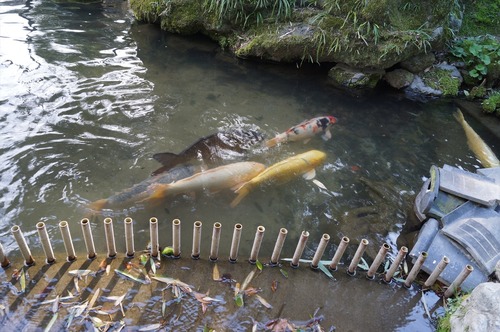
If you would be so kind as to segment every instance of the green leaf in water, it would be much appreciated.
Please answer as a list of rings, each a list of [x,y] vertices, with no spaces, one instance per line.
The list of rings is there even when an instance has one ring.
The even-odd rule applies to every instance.
[[[286,278],[288,278],[288,273],[284,270],[280,268],[280,273]]]
[[[20,279],[21,291],[21,292],[25,292],[26,288],[26,278],[25,273],[23,268],[21,271]]]
[[[256,262],[256,267],[261,271],[263,270],[263,266],[261,262],[258,260]]]
[[[321,264],[319,264],[318,267],[327,277],[333,280],[335,279],[331,273],[325,265]]]
[[[244,296],[240,293],[236,295],[235,298],[236,305],[239,307],[242,307],[244,304],[243,297]]]
[[[140,263],[144,266],[145,266],[148,260],[148,255],[144,254],[141,254],[139,258],[140,259]]]
[[[173,248],[169,246],[165,247],[162,251],[162,255],[168,256],[172,256],[174,253]]]

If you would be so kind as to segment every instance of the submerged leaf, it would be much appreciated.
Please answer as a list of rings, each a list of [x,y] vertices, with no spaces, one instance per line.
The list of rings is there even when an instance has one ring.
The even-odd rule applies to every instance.
[[[256,297],[260,302],[262,304],[267,308],[270,309],[272,308],[272,305],[270,304],[263,298],[259,295],[258,294],[254,296],[256,296]]]
[[[318,267],[327,277],[333,280],[335,279],[331,272],[330,271],[325,265],[321,264],[319,264]]]
[[[129,274],[129,273],[116,269],[115,268],[115,273],[119,274],[120,275],[124,276],[134,281],[139,282],[143,284],[147,284],[149,283],[145,280],[143,280]]]
[[[245,290],[246,289],[253,278],[255,274],[256,270],[254,269],[249,273],[243,282],[241,286],[241,290]]]
[[[159,323],[154,323],[156,324],[151,324],[143,327],[138,330],[139,331],[151,331],[160,329],[163,326]]]
[[[276,291],[278,287],[278,282],[277,280],[273,280],[271,286],[271,288],[272,292],[276,292]]]
[[[83,277],[88,275],[92,273],[94,271],[88,270],[72,270],[68,272],[71,275],[77,277],[81,279]]]
[[[256,262],[256,267],[261,271],[263,270],[263,266],[261,262],[258,260]]]
[[[288,273],[284,270],[280,268],[280,273],[286,278],[288,278]]]
[[[58,313],[56,312],[52,317],[52,318],[45,328],[44,331],[46,332],[50,331],[56,321],[58,317]]]
[[[24,269],[21,271],[20,278],[21,292],[25,292],[26,288],[26,278],[25,274]]]
[[[240,293],[235,296],[235,300],[236,304],[238,307],[242,307],[244,304],[243,299],[243,295]]]
[[[213,274],[212,276],[214,281],[220,281],[220,275],[217,263],[215,263],[213,269]]]
[[[174,251],[172,247],[167,246],[167,247],[164,248],[161,253],[166,256],[172,256],[174,253]]]

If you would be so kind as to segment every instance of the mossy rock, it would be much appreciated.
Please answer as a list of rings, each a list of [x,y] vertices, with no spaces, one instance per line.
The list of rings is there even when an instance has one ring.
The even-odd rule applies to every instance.
[[[373,89],[384,75],[384,71],[378,70],[371,70],[361,71],[357,69],[352,68],[345,64],[339,64],[330,69],[328,75],[331,83],[337,86],[352,89]]]
[[[462,82],[462,78],[460,74],[456,68],[452,66],[446,65],[442,65],[435,66],[426,72],[422,73],[421,76],[422,80],[426,85],[435,90],[441,91],[443,96],[457,96],[460,87]]]

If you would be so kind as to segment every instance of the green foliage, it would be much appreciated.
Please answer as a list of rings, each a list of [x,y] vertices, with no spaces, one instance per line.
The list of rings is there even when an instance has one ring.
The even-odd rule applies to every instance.
[[[450,320],[451,316],[456,312],[462,303],[470,294],[463,294],[457,296],[454,298],[450,298],[446,300],[446,310],[444,316],[439,318],[436,332],[447,332],[451,331],[451,327]]]
[[[495,113],[496,115],[500,115],[500,91],[495,91],[489,95],[487,99],[482,102],[482,106],[484,111],[487,113]]]
[[[468,74],[473,78],[479,81],[486,77],[490,66],[500,65],[500,43],[492,36],[485,36],[464,38],[455,41],[451,48],[451,53],[460,60],[464,61],[468,69]]]
[[[465,36],[476,36],[488,33],[496,35],[500,35],[500,0],[464,0],[463,5],[465,9],[463,12],[463,24],[460,30],[460,35]]]
[[[278,22],[282,22],[290,19],[295,5],[295,0],[278,0],[274,1],[268,0],[205,0],[203,6],[206,12],[215,15],[219,25],[225,22],[240,24],[244,27],[250,24],[261,25],[268,20]]]

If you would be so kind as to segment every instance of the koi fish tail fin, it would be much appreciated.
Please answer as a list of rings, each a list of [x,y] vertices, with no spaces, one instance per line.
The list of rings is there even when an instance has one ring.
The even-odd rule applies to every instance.
[[[93,211],[100,211],[105,208],[108,202],[108,200],[106,199],[101,199],[90,203],[87,208]]]
[[[269,148],[273,147],[278,144],[279,140],[278,142],[278,137],[276,137],[266,141],[265,145]]]
[[[455,118],[459,123],[463,123],[465,120],[465,119],[462,112],[458,109],[457,110],[453,115]]]
[[[250,191],[245,185],[244,185],[234,192],[236,192],[238,194],[237,196],[230,204],[231,207],[234,207],[240,203],[242,199],[248,195]]]
[[[163,185],[157,184],[152,187],[152,191],[150,195],[147,197],[139,201],[139,203],[146,203],[150,205],[156,205],[166,198],[167,194],[167,191],[169,186],[167,184]]]

